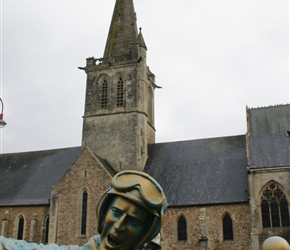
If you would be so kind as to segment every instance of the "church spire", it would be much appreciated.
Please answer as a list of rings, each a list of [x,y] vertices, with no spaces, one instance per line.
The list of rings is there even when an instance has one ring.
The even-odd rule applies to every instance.
[[[138,34],[136,20],[136,14],[134,8],[133,0],[116,0],[115,7],[113,14],[106,45],[103,57],[104,61],[110,62],[111,61],[120,61],[121,57],[122,59],[123,62],[126,57],[128,59],[132,51],[132,46],[136,41]]]
[[[154,91],[156,87],[154,74],[150,70],[146,62],[147,50],[146,45],[141,30],[138,32],[136,21],[136,17],[134,9],[133,0],[116,0],[116,1],[103,58],[88,58],[86,66],[84,69],[87,74],[86,100],[85,107],[82,145],[87,147],[95,154],[108,162],[116,171],[127,169],[143,170],[148,157],[148,144],[155,143],[154,106]]]

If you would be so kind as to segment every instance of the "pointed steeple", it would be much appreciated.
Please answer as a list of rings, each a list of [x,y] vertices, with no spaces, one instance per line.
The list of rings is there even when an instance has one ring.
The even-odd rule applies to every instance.
[[[87,147],[95,154],[109,162],[116,170],[132,169],[139,170],[143,170],[148,157],[148,144],[155,143],[154,106],[154,91],[156,87],[154,74],[150,70],[147,64],[147,48],[141,30],[138,32],[136,21],[136,16],[133,4],[133,0],[116,0],[116,1],[103,58],[88,58],[86,67],[82,68],[87,74],[86,102],[85,107],[82,143],[83,147]]]
[[[132,52],[132,44],[134,44],[138,36],[137,26],[136,21],[136,13],[135,15],[133,0],[116,0],[115,8],[113,14],[111,24],[103,57],[105,61],[116,61],[117,58],[128,58]]]

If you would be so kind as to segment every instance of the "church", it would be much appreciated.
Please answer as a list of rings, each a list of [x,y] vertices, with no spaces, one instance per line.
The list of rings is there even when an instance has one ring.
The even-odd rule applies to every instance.
[[[101,58],[87,58],[85,66],[79,68],[87,75],[85,107],[83,118],[82,146],[31,152],[0,154],[0,184],[0,227],[2,236],[40,243],[73,244],[84,245],[97,231],[96,206],[100,195],[109,187],[112,176],[125,169],[140,170],[146,172],[159,182],[165,192],[168,202],[168,208],[161,233],[161,245],[163,250],[258,250],[266,238],[275,235],[280,236],[290,242],[290,104],[284,104],[259,108],[246,108],[247,132],[241,135],[162,143],[155,143],[154,104],[155,76],[147,64],[146,59],[147,46],[141,30],[137,26],[133,0],[116,0],[104,54]]]

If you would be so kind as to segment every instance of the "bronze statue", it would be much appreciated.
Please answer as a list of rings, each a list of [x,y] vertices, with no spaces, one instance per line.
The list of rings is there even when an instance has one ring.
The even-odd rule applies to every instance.
[[[89,249],[94,250],[134,250],[141,249],[147,244],[148,248],[144,248],[150,250],[151,242],[160,232],[164,214],[167,207],[167,202],[163,191],[159,184],[154,179],[144,172],[127,170],[119,173],[114,176],[112,180],[111,186],[101,197],[98,202],[97,208],[98,228],[99,235],[92,237],[87,244],[82,247],[74,246],[63,246],[59,247],[54,244],[47,245],[31,243],[0,237],[0,250],[16,250],[41,249],[45,250],[52,249],[60,250],[79,249],[85,250]]]
[[[161,250],[160,239],[160,235],[159,233],[158,237],[157,237],[151,241],[146,244],[142,250]]]

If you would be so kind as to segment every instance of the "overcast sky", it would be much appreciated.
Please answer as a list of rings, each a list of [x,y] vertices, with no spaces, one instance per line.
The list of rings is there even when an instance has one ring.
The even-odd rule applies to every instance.
[[[156,76],[156,84],[163,87],[155,91],[156,142],[166,142],[246,134],[246,106],[257,107],[289,103],[289,0],[134,0],[138,26],[142,28],[142,32],[148,48],[147,62],[151,70]],[[77,67],[86,65],[86,58],[93,56],[97,58],[102,57],[115,2],[115,0],[2,0],[1,4],[1,96],[5,104],[4,115],[7,126],[1,130],[1,153],[30,151],[77,146],[81,146],[82,124],[82,117],[84,109],[86,74]]]

